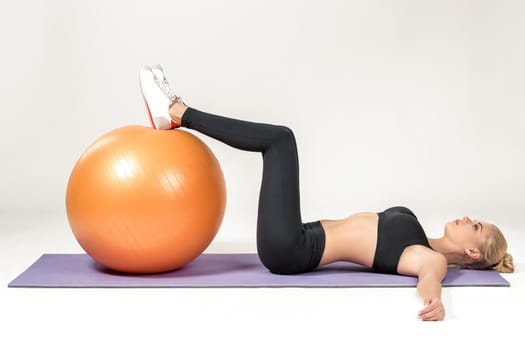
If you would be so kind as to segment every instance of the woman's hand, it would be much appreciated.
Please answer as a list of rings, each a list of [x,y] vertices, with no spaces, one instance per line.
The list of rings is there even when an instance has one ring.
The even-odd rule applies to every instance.
[[[442,321],[445,316],[445,310],[443,304],[439,298],[432,298],[424,300],[425,307],[420,311],[418,315],[421,320],[426,321]]]

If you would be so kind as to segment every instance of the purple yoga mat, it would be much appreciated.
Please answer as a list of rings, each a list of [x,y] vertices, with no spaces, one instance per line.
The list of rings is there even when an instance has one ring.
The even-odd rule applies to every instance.
[[[86,254],[45,254],[24,272],[10,283],[8,287],[207,287],[408,287],[416,285],[417,279],[413,277],[373,273],[368,269],[352,263],[338,262],[323,266],[311,272],[297,275],[278,275],[270,273],[260,262],[256,254],[203,254],[179,270],[166,273],[150,275],[126,275],[109,270],[94,261]],[[511,285],[494,270],[463,270],[450,268],[442,286],[509,286]]]

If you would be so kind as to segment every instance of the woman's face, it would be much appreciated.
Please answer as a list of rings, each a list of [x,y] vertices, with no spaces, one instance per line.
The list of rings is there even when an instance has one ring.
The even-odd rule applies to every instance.
[[[445,227],[445,235],[451,241],[463,249],[479,249],[483,244],[490,233],[490,225],[489,223],[477,220],[471,220],[468,216],[464,216],[462,219],[457,219],[447,223]]]

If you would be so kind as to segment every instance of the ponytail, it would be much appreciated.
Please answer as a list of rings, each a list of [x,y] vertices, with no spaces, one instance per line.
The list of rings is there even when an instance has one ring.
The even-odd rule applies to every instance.
[[[508,253],[505,253],[504,257],[496,264],[492,267],[492,268],[498,272],[505,273],[509,273],[514,272],[514,268],[513,259],[512,255]]]

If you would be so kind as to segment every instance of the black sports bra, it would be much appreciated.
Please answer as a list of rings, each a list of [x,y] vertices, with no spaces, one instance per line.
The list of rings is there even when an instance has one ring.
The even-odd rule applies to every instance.
[[[377,242],[373,265],[374,271],[384,273],[396,274],[399,260],[405,248],[412,245],[422,245],[431,248],[425,233],[413,212],[409,209],[404,207],[392,207],[378,214]]]

